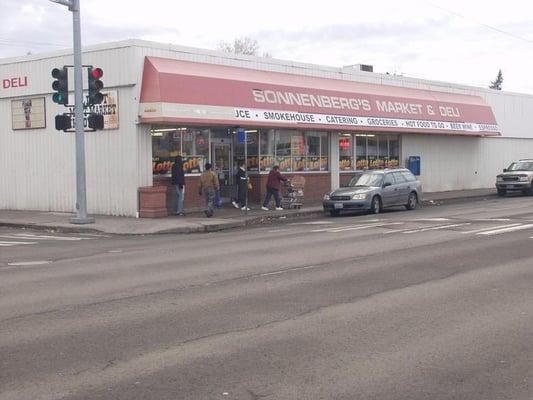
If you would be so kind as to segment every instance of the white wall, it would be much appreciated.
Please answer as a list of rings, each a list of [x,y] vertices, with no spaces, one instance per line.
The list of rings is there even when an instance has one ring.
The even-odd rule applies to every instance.
[[[133,216],[137,210],[137,188],[152,185],[151,155],[152,148],[149,126],[138,125],[138,101],[140,94],[144,57],[148,55],[201,62],[206,62],[328,78],[351,80],[482,96],[492,107],[505,138],[480,138],[422,135],[402,135],[402,153],[404,158],[410,155],[422,155],[422,179],[425,191],[433,191],[493,187],[495,175],[516,158],[533,157],[533,96],[517,94],[391,75],[351,71],[344,69],[248,56],[238,56],[212,51],[133,40],[92,47],[83,53],[83,62],[104,68],[103,80],[106,88],[119,90],[120,129],[86,134],[88,213]],[[72,56],[67,50],[42,55],[35,55],[8,60],[0,60],[0,80],[10,77],[28,76],[29,87],[13,89],[0,89],[0,209],[25,209],[63,211],[72,212],[76,208],[74,135],[59,133],[54,129],[54,115],[66,110],[51,101],[52,68],[72,63]],[[32,95],[46,95],[47,129],[15,131],[11,130],[11,100]]]
[[[46,58],[32,57],[30,62],[18,62],[0,65],[0,78],[7,76],[28,76],[29,87],[0,91],[0,191],[0,209],[58,211],[71,212],[75,211],[76,193],[75,148],[74,134],[55,131],[54,116],[67,110],[53,103],[51,97],[51,68],[72,63],[72,56],[60,55]],[[132,47],[123,47],[118,49],[97,51],[84,54],[82,62],[103,68],[105,89],[114,89],[118,90],[119,129],[85,133],[87,205],[89,213],[134,216],[137,210],[137,190],[139,186],[151,185],[151,140],[146,127],[136,125],[138,115],[138,70],[130,67],[134,63]],[[33,95],[46,96],[46,129],[21,130],[13,131],[11,127],[11,100]],[[143,164],[143,169],[139,169],[139,163]]]
[[[410,156],[421,156],[421,174],[420,178],[425,192],[486,188],[494,187],[496,176],[513,161],[522,158],[533,158],[533,139],[511,138],[489,138],[459,137],[428,135],[414,135],[402,135],[402,157],[404,161]]]

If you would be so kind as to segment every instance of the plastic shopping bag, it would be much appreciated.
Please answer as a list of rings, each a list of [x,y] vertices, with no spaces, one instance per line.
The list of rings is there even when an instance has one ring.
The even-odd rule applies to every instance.
[[[223,205],[223,201],[221,195],[220,197],[220,192],[217,192],[215,196],[215,205],[217,208],[221,208]]]

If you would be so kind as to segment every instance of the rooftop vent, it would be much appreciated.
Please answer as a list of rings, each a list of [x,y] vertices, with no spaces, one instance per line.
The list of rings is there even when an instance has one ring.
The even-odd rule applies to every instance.
[[[355,64],[351,65],[343,66],[343,69],[352,69],[357,71],[372,72],[373,72],[373,67],[372,65],[362,64]]]

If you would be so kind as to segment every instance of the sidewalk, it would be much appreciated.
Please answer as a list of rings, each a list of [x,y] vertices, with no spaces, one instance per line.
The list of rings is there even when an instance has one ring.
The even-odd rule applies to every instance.
[[[262,224],[277,223],[299,218],[310,218],[324,215],[320,201],[304,205],[300,210],[296,209],[277,211],[262,211],[259,205],[250,205],[253,209],[246,215],[243,211],[236,209],[230,204],[216,210],[214,218],[207,218],[200,212],[192,213],[184,217],[173,216],[152,219],[124,217],[95,216],[95,224],[75,225],[70,223],[71,213],[46,212],[38,211],[20,211],[0,210],[0,226],[17,227],[64,232],[89,233],[125,234],[136,235],[170,233],[192,233],[211,232]],[[422,205],[431,206],[459,200],[471,200],[495,197],[496,193],[495,189],[477,189],[473,190],[426,193],[422,201]]]

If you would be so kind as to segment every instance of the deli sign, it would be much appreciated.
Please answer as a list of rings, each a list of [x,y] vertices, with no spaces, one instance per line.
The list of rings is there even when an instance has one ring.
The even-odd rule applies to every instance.
[[[18,76],[20,77],[15,77],[7,78],[2,80],[2,87],[3,89],[7,89],[23,87],[27,87],[28,85],[28,77],[26,76]]]

